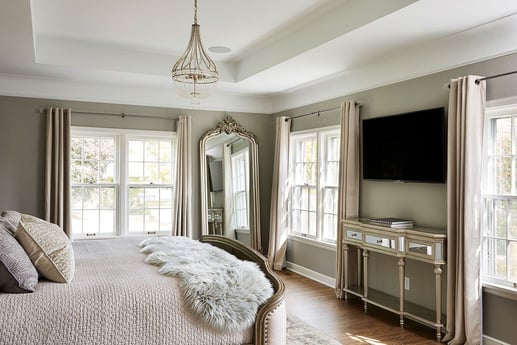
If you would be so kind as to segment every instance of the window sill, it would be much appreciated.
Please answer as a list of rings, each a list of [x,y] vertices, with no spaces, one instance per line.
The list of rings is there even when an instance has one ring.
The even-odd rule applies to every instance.
[[[512,300],[517,301],[517,289],[492,283],[487,282],[483,282],[482,287],[484,292],[504,298]]]
[[[113,235],[106,235],[102,236],[98,235],[94,236],[83,236],[75,235],[77,236],[72,236],[71,240],[72,242],[77,241],[84,241],[95,240],[112,239],[121,238],[121,236]]]
[[[301,236],[295,235],[289,235],[287,239],[302,243],[321,248],[325,249],[330,250],[336,251],[336,245],[332,243],[330,243],[319,241],[309,238]]]
[[[107,235],[85,236],[72,236],[71,240],[72,242],[77,241],[90,241],[94,240],[117,239],[129,238],[133,237],[135,238],[138,237],[143,237],[141,238],[149,237],[170,236],[170,233],[162,232],[157,233],[153,234],[140,233],[136,234],[112,235]]]

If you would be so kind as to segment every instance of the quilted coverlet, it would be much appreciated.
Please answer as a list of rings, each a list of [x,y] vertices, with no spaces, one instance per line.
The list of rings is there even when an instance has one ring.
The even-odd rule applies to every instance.
[[[0,345],[56,344],[95,345],[186,344],[240,344],[252,342],[252,328],[239,333],[217,332],[209,328],[190,312],[180,291],[176,280],[159,274],[155,267],[144,263],[145,255],[139,253],[138,244],[143,238],[78,241],[73,243],[76,262],[76,270],[74,280],[69,284],[40,281],[34,293],[26,294],[0,294]]]

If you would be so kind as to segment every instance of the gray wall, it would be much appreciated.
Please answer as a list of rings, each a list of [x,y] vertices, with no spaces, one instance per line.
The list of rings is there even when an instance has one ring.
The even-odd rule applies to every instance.
[[[444,86],[453,78],[470,74],[479,75],[494,75],[514,70],[517,63],[517,53],[483,62],[357,93],[276,114],[290,116],[338,107],[344,100],[353,100],[361,104],[361,119],[377,117],[435,107],[448,106],[448,88]],[[410,183],[398,183],[374,181],[361,181],[360,204],[360,216],[365,217],[377,217],[390,216],[413,219],[418,227],[446,228],[446,184]],[[324,275],[335,277],[335,251],[292,240],[288,240],[287,261],[304,267]],[[497,327],[496,322],[488,322],[494,314],[496,309],[500,319],[513,319],[517,312],[517,302],[505,303],[500,301],[501,297],[497,297],[498,303],[494,303],[495,298],[487,297],[484,303],[484,334],[512,343],[517,341],[517,327]],[[427,292],[427,286],[434,286],[434,278],[432,266],[417,262],[408,262],[406,275],[411,278],[411,289],[407,294],[408,300],[430,307],[434,306],[433,295]],[[381,255],[372,253],[370,260],[369,282],[373,288],[381,289],[393,295],[398,295],[396,262]],[[487,81],[487,99],[492,100],[517,96],[517,76],[509,76]],[[339,123],[339,111],[335,110],[316,116],[310,116],[293,120],[292,131],[328,126]],[[445,281],[442,290],[445,292]]]
[[[494,338],[509,344],[517,344],[517,338],[516,323],[517,301],[514,299],[510,299],[486,292],[483,292],[483,302],[484,306],[483,319],[484,333]]]
[[[36,112],[36,104],[32,104],[25,99],[0,97],[0,115],[1,123],[0,148],[0,156],[2,160],[0,167],[0,209],[18,210],[23,213],[32,214],[40,217],[44,216],[44,186],[45,128],[46,124],[45,119]],[[47,105],[38,103],[37,107]]]
[[[200,210],[199,139],[205,131],[216,126],[228,114],[223,112],[163,108],[53,100],[0,96],[0,118],[2,122],[0,141],[0,155],[3,159],[0,169],[0,209],[11,209],[41,217],[44,213],[44,202],[45,130],[46,124],[45,115],[39,113],[39,109],[54,106],[72,108],[72,125],[79,126],[160,130],[175,130],[175,121],[150,118],[117,117],[102,115],[73,114],[73,110],[114,113],[139,114],[172,118],[182,115],[192,116],[192,133],[193,209],[193,235],[197,238],[200,234]],[[230,113],[232,117],[246,129],[257,135],[259,146],[261,197],[261,217],[263,246],[267,251],[269,220],[269,201],[271,193],[272,159],[274,144],[271,140],[271,128],[275,125],[271,115],[238,113]]]

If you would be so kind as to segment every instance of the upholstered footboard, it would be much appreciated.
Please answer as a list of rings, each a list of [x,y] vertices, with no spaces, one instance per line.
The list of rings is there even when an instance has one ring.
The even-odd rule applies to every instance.
[[[257,251],[252,249],[237,241],[223,236],[215,235],[206,235],[201,238],[201,242],[209,243],[230,253],[242,260],[246,260],[256,262],[271,283],[275,292],[269,300],[260,307],[258,311],[254,329],[254,345],[286,345],[286,313],[284,297],[285,285],[278,276],[274,273],[265,257]]]

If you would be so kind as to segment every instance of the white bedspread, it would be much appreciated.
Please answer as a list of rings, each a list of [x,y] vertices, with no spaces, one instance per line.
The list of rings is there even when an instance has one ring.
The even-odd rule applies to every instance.
[[[5,345],[60,344],[130,345],[151,344],[161,345],[170,344],[226,344],[240,344],[252,342],[252,328],[238,334],[216,333],[205,326],[189,312],[175,280],[159,274],[155,267],[144,263],[145,255],[139,252],[138,244],[142,238],[78,241],[73,243],[76,260],[76,274],[71,284],[64,284],[41,281],[33,294],[0,294],[0,344]]]

